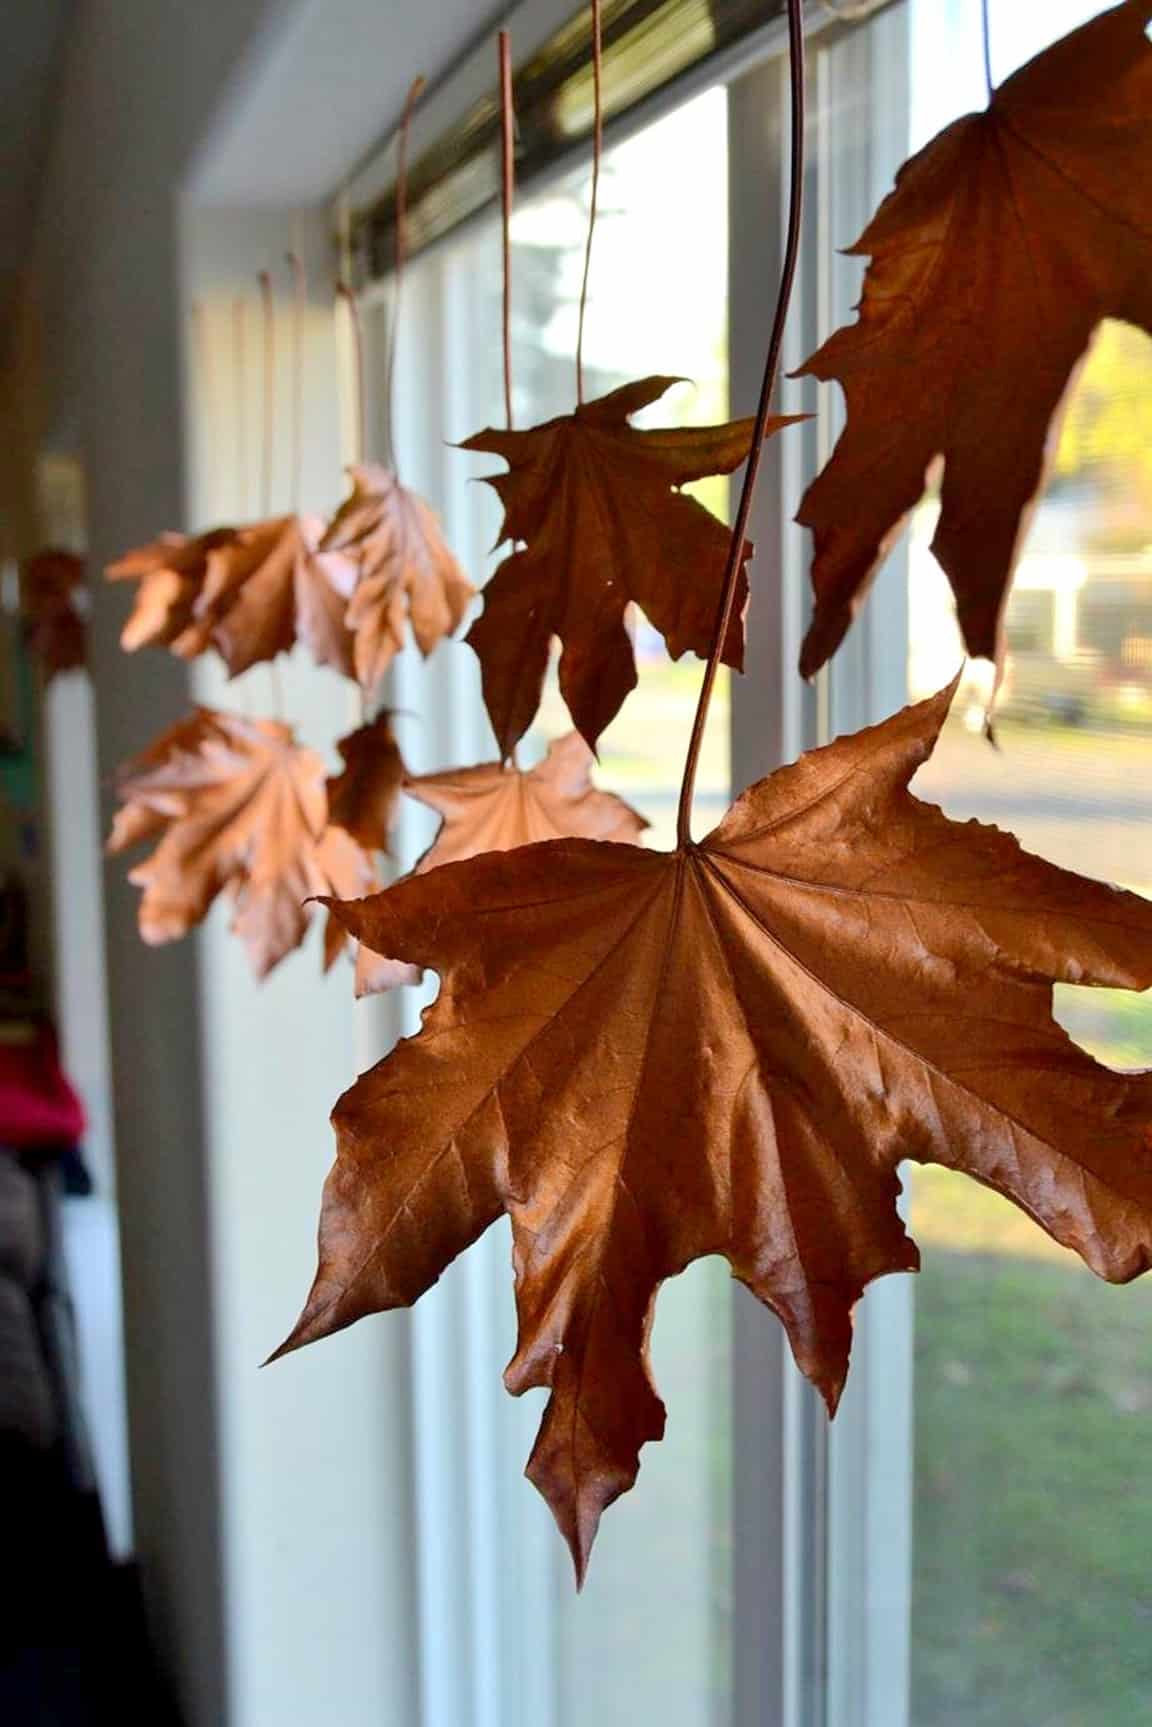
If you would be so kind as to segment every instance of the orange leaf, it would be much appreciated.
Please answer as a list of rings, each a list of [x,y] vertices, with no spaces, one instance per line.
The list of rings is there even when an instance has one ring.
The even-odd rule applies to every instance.
[[[67,551],[46,549],[22,561],[20,567],[20,601],[29,648],[41,668],[46,683],[57,674],[82,667],[86,658],[86,619],[76,610],[75,597],[85,586],[85,565],[83,559]]]
[[[386,710],[336,743],[344,765],[343,772],[327,781],[330,821],[353,837],[367,851],[388,851],[389,835],[406,770],[391,726],[391,714]]]
[[[194,611],[233,676],[291,649],[298,639],[310,650],[314,659],[346,675],[352,674],[352,638],[344,620],[355,576],[352,567],[341,557],[317,555],[324,522],[317,516],[285,516],[238,528],[229,542],[209,554],[204,582]]]
[[[987,111],[959,120],[910,161],[853,252],[871,256],[858,322],[834,334],[803,370],[844,386],[848,423],[830,461],[803,499],[798,520],[814,529],[814,612],[800,667],[809,676],[836,651],[875,572],[925,488],[925,473],[936,458],[944,458],[942,509],[932,548],[953,586],[965,642],[973,655],[998,657],[1001,612],[1031,505],[1042,488],[1053,417],[1098,322],[1111,315],[1152,331],[1152,52],[1146,33],[1152,12],[1150,0],[1128,0],[1079,29],[1026,65],[997,90]]]
[[[121,634],[121,645],[128,653],[149,645],[168,646],[181,657],[191,658],[207,649],[210,633],[196,617],[196,609],[206,577],[210,555],[233,542],[238,531],[227,527],[196,536],[168,533],[128,553],[107,567],[106,576],[111,581],[132,580],[140,581],[135,606]]]
[[[493,452],[507,461],[509,473],[488,479],[505,506],[501,539],[524,545],[502,562],[484,591],[484,609],[466,637],[481,661],[485,702],[502,754],[508,758],[538,711],[554,635],[561,643],[560,688],[578,730],[593,747],[636,683],[635,659],[625,620],[628,603],[635,602],[663,636],[673,659],[690,650],[707,657],[717,618],[730,535],[724,524],[679,487],[690,481],[731,472],[748,457],[753,422],[749,419],[718,426],[637,430],[628,423],[629,416],[654,402],[680,379],[651,377],[631,383],[562,417],[525,431],[486,430],[465,441],[463,449]],[[742,669],[747,582],[743,572],[724,649],[724,663]],[[767,429],[772,434],[791,421],[775,417]]]
[[[494,762],[405,780],[405,793],[438,812],[443,820],[435,841],[414,867],[420,873],[487,852],[502,851],[541,841],[570,836],[637,844],[648,822],[618,796],[597,789],[590,780],[593,755],[577,732],[550,743],[546,756],[536,767],[524,772]],[[356,964],[356,993],[364,995],[420,980],[420,970],[360,947]]]
[[[424,657],[459,626],[474,590],[444,540],[434,513],[424,500],[402,486],[390,470],[372,463],[352,467],[353,491],[334,516],[320,544],[322,554],[342,554],[355,569],[355,582],[345,621],[354,635],[355,673],[364,689],[374,689],[405,642],[406,624],[410,624],[415,641]]]
[[[345,833],[328,827],[323,762],[317,754],[296,744],[291,729],[284,724],[200,709],[165,733],[126,768],[118,790],[122,803],[107,846],[114,854],[147,840],[159,840],[150,857],[131,871],[128,879],[144,889],[138,915],[143,940],[156,945],[181,937],[202,920],[218,894],[228,889],[235,906],[234,929],[246,944],[256,975],[262,978],[302,941],[311,917],[307,899],[327,893],[355,896],[378,885],[369,858]],[[344,943],[337,930],[326,939],[326,966]]]
[[[919,1264],[896,1207],[904,1159],[953,1166],[1008,1197],[1105,1279],[1127,1282],[1152,1264],[1152,1073],[1116,1075],[1077,1048],[1052,1017],[1055,981],[1143,990],[1152,985],[1152,903],[1041,862],[996,828],[952,821],[908,792],[912,775],[933,751],[951,690],[874,728],[843,739],[752,786],[705,841],[670,854],[572,839],[451,864],[334,911],[356,939],[440,974],[443,987],[421,1030],[360,1079],[336,1106],[337,1161],[324,1190],[318,1275],[288,1350],[379,1311],[413,1303],[503,1211],[512,1219],[520,1341],[506,1383],[551,1391],[528,1472],[550,1502],[582,1574],[602,1509],[635,1481],[641,1445],[664,1431],[646,1348],[659,1284],[699,1257],[716,1253],[784,1323],[798,1363],[834,1410],[848,1369],[854,1305],[871,1279]]]

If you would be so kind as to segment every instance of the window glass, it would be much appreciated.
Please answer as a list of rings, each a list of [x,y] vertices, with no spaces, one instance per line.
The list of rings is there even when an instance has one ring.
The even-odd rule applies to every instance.
[[[518,1440],[502,1439],[486,1460],[506,1562],[497,1610],[507,1697],[497,1720],[541,1727],[612,1727],[659,1721],[663,1727],[718,1727],[730,1719],[730,1278],[716,1260],[696,1265],[661,1291],[653,1335],[654,1381],[668,1408],[667,1438],[644,1449],[638,1485],[605,1515],[584,1593],[574,1592],[568,1558],[534,1489],[518,1477],[541,1406],[537,1394],[522,1399]],[[637,418],[641,425],[708,423],[727,413],[727,138],[725,94],[712,90],[605,154],[585,341],[585,399],[652,372],[689,379]],[[487,223],[413,268],[405,287],[405,318],[422,329],[432,362],[421,372],[405,356],[411,337],[400,343],[401,469],[429,492],[479,583],[496,567],[500,504],[478,478],[504,471],[498,457],[453,453],[442,468],[443,447],[486,425],[503,426],[500,251],[495,223]],[[513,228],[513,354],[515,423],[519,430],[572,410],[576,402],[575,348],[590,187],[587,167],[539,192],[519,194]],[[655,632],[638,616],[631,618],[641,683],[601,742],[598,783],[630,799],[651,822],[649,844],[672,843],[678,785],[703,664],[691,656],[671,665]],[[464,1263],[453,1267],[416,1315],[456,1309],[473,1326],[480,1278],[498,1336],[491,1352],[510,1359],[515,1346],[508,1236],[502,1227],[471,1251],[472,1287]],[[486,725],[478,743],[479,689],[471,650],[455,644],[424,667],[408,664],[395,703],[421,716],[437,698],[470,705],[472,752],[495,753]],[[698,808],[718,815],[728,800],[727,680],[721,678],[702,764]],[[518,755],[525,765],[572,727],[552,675],[541,715]],[[437,768],[430,725],[420,718],[404,733],[416,768]],[[725,481],[693,488],[717,514],[727,509]],[[413,822],[407,849],[414,853],[428,833]],[[430,399],[444,377],[447,400]],[[551,1578],[541,1585],[540,1554]]]
[[[926,1252],[917,1290],[915,1523],[913,1593],[913,1727],[1116,1727],[1152,1713],[1152,1499],[1147,1484],[1152,1442],[1152,1284],[1117,1290],[1100,1282],[1001,1198],[950,1172],[927,1169],[912,1174],[912,1230]],[[1032,528],[1008,607],[1006,668],[995,752],[979,734],[988,685],[972,675],[934,760],[921,774],[917,788],[959,818],[977,817],[1014,830],[1027,847],[1073,869],[1152,894],[1152,342],[1131,328],[1109,323],[1099,333],[1068,408],[1053,476]],[[915,0],[913,85],[918,142],[984,97],[978,0]],[[930,501],[917,512],[910,555],[911,683],[917,696],[945,681],[962,657],[946,586],[928,551],[936,510]],[[1058,1013],[1069,1032],[1115,1067],[1152,1063],[1152,997],[1061,988]],[[990,23],[997,77],[1101,9],[1087,0],[1030,8],[993,0]]]

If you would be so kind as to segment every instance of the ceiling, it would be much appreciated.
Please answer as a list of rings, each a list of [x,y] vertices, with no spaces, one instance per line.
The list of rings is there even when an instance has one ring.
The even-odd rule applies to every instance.
[[[249,66],[241,67],[195,168],[189,192],[197,203],[228,206],[315,202],[329,195],[352,166],[385,137],[400,116],[409,84],[418,71],[434,82],[509,10],[506,0],[292,0],[259,41]],[[285,112],[299,116],[299,124],[285,128]]]
[[[40,160],[59,51],[72,0],[19,0],[3,7],[3,49],[0,53],[0,294],[22,262],[29,235]]]

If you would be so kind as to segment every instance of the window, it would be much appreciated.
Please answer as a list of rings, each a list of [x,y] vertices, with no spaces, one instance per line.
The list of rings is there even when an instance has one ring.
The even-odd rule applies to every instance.
[[[916,1299],[916,1429],[912,1612],[912,1727],[1070,1727],[1083,1721],[1104,1727],[1143,1715],[1152,1703],[1152,1596],[1146,1571],[1152,1509],[1140,1489],[1152,1435],[1152,1289],[1105,1286],[1001,1198],[943,1170],[926,1169],[912,1183],[912,1230],[926,1251]],[[1152,439],[1152,342],[1131,328],[1110,323],[1101,330],[1069,404],[1052,479],[1029,536],[1008,609],[1006,674],[999,706],[997,753],[979,735],[986,686],[972,688],[919,786],[952,813],[1009,826],[1033,850],[1064,865],[1148,893],[1152,887],[1152,788],[1147,771],[1152,724],[1152,673],[1143,649],[1152,601],[1152,520],[1147,465]],[[927,134],[982,96],[978,55],[964,74],[975,6],[915,1],[913,67],[917,131]],[[1060,1016],[1070,1033],[1113,1066],[1146,1066],[1152,1039],[1152,997],[1061,989]],[[911,673],[915,694],[961,658],[945,591],[928,551],[935,509],[926,502],[913,529]],[[1055,7],[991,9],[997,76],[1102,9],[1090,0]]]
[[[508,1402],[498,1381],[514,1340],[507,1232],[493,1230],[416,1310],[413,1367],[424,1708],[435,1727],[653,1721],[680,1727],[1069,1727],[1134,1719],[1152,1698],[1147,1512],[1129,1496],[1152,1433],[1148,1291],[1109,1291],[995,1197],[943,1171],[909,1174],[912,1230],[926,1249],[922,1280],[885,1280],[860,1304],[853,1376],[835,1427],[791,1367],[778,1326],[710,1263],[667,1285],[658,1304],[653,1361],[670,1416],[666,1441],[645,1449],[637,1488],[606,1517],[585,1595],[575,1599],[547,1512],[520,1478],[540,1406]],[[1102,331],[1069,410],[1056,471],[1014,587],[998,756],[978,734],[989,689],[974,678],[921,789],[953,811],[1010,825],[1035,851],[1148,891],[1151,794],[1139,772],[1152,727],[1151,345],[1118,326]],[[586,343],[588,395],[649,371],[693,373],[648,418],[704,420],[753,408],[780,251],[787,99],[778,32],[720,84],[683,100],[611,149],[605,160]],[[961,656],[945,585],[929,555],[933,503],[922,506],[833,666],[808,690],[794,674],[807,597],[807,539],[790,521],[805,482],[829,453],[841,425],[839,392],[789,379],[782,406],[815,417],[768,451],[756,510],[749,678],[726,684],[709,729],[700,814],[798,750],[880,717],[950,677]],[[859,293],[863,261],[844,257],[910,149],[984,96],[978,0],[912,0],[817,37],[811,62],[812,160],[800,289],[786,359],[794,367],[849,315]],[[422,255],[406,276],[399,348],[397,451],[400,473],[440,507],[454,544],[476,572],[489,572],[500,508],[476,478],[501,466],[446,447],[502,415],[499,236],[490,216]],[[524,189],[514,219],[514,382],[519,426],[570,410],[589,176],[582,168]],[[651,818],[653,844],[667,844],[700,666],[668,664],[636,622],[641,686],[604,739],[602,778]],[[473,656],[456,645],[427,664],[399,663],[393,697],[417,771],[492,754]],[[1152,1001],[1096,996],[1063,1004],[1068,1028],[1118,1064],[1147,1058]],[[1022,9],[993,3],[992,24],[998,75],[1098,9],[1093,0]],[[412,1001],[365,1007],[384,1038],[415,1025]],[[568,727],[551,688],[529,750]],[[382,355],[390,312],[384,285],[369,319],[369,349]],[[403,843],[410,856],[429,839],[424,812],[409,810]],[[722,512],[725,488],[714,482],[704,500]]]
[[[491,1232],[416,1310],[418,1470],[425,1501],[424,1601],[430,1633],[425,1680],[436,1719],[573,1726],[657,1719],[671,1727],[719,1727],[730,1719],[731,1574],[730,1280],[719,1262],[697,1265],[662,1292],[653,1341],[656,1380],[670,1411],[667,1438],[644,1452],[640,1486],[605,1517],[586,1589],[575,1597],[567,1558],[544,1505],[521,1477],[543,1399],[510,1405],[499,1380],[515,1345],[509,1231]],[[691,371],[693,378],[645,413],[649,423],[711,421],[727,413],[726,93],[713,88],[607,153],[602,174],[585,353],[589,399],[645,372]],[[397,459],[402,475],[438,501],[457,547],[477,571],[488,571],[501,513],[495,495],[475,479],[502,470],[500,461],[442,447],[504,417],[499,331],[501,287],[499,236],[490,223],[415,263],[405,283],[398,383]],[[513,228],[515,416],[522,427],[573,409],[577,312],[588,211],[589,175],[582,169],[520,199]],[[636,804],[651,821],[653,843],[668,844],[701,669],[695,659],[669,665],[658,637],[636,621],[640,686],[602,741],[602,780]],[[418,769],[492,756],[495,747],[478,698],[475,658],[458,644],[425,667],[405,664],[397,670],[395,706],[420,717],[401,723],[408,760]],[[716,816],[726,804],[730,777],[724,704],[719,700],[701,776],[701,807]],[[572,726],[553,682],[522,757],[528,760]],[[446,1442],[436,1429],[459,1423],[461,1373],[467,1378],[473,1426]],[[458,1514],[469,1530],[471,1575],[461,1578],[451,1525]],[[386,340],[387,305],[370,323],[378,353]],[[703,488],[713,509],[725,509],[725,482]],[[470,1642],[475,1658],[461,1673],[454,1651]],[[461,1712],[460,1686],[480,1711],[474,1718]]]

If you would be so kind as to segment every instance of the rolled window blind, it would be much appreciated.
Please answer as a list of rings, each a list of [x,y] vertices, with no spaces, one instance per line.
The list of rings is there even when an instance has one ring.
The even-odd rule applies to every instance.
[[[606,124],[625,123],[629,113],[667,89],[724,61],[730,52],[774,27],[784,10],[784,0],[605,0],[603,11],[603,101]],[[416,256],[496,201],[499,190],[499,115],[495,55],[490,38],[481,51],[488,53],[491,72],[481,94],[461,92],[460,115],[415,153],[408,182],[408,254]],[[585,0],[573,0],[573,14],[516,66],[514,80],[517,123],[517,178],[525,187],[590,141],[593,115],[590,9]],[[395,185],[390,173],[361,172],[352,183],[344,203],[344,237],[353,281],[360,289],[389,275],[395,258]],[[890,0],[810,0],[812,23],[848,29],[882,9]],[[370,197],[356,191],[368,181],[379,188]]]

